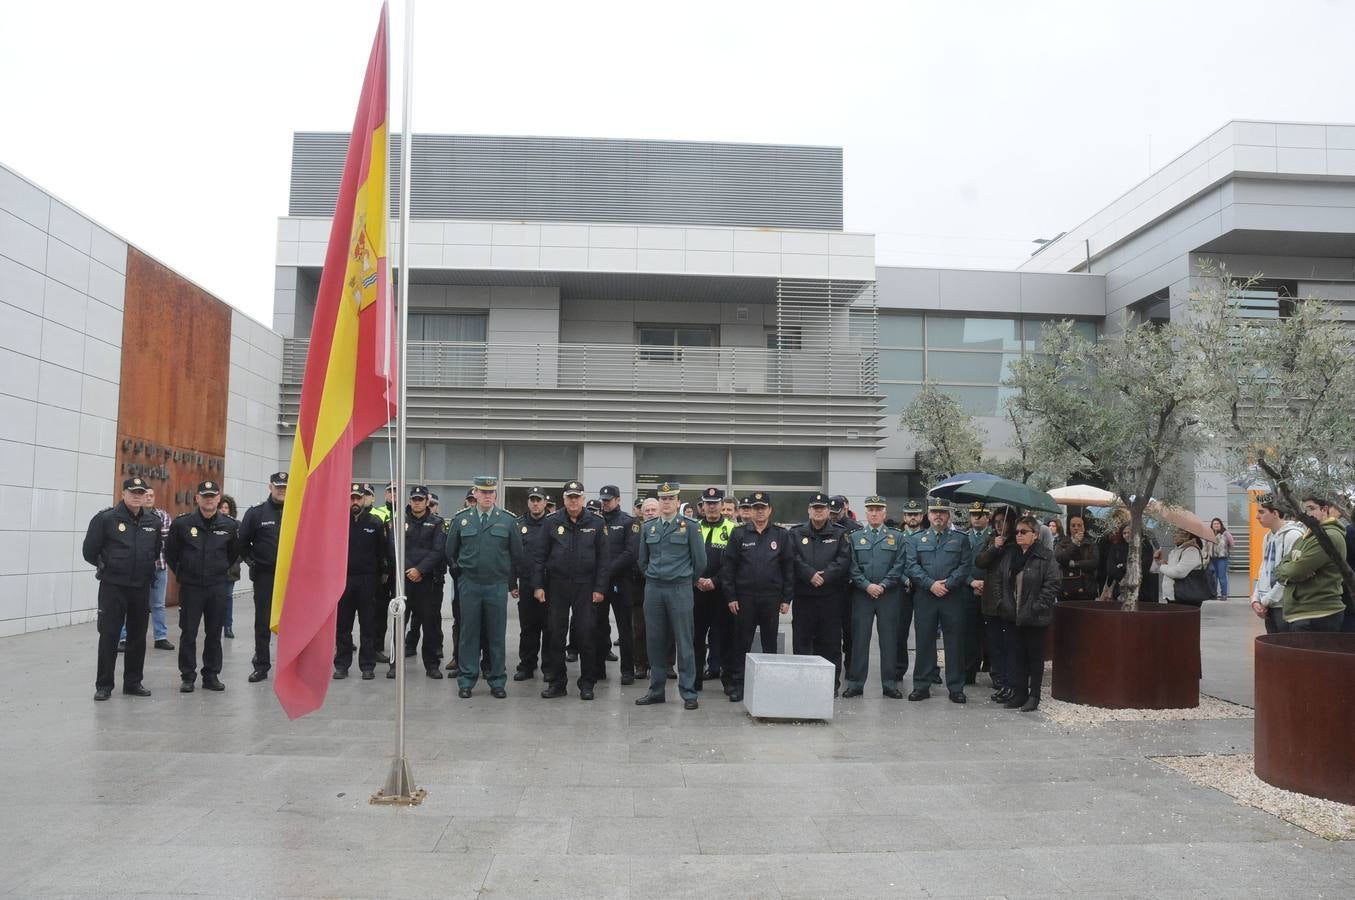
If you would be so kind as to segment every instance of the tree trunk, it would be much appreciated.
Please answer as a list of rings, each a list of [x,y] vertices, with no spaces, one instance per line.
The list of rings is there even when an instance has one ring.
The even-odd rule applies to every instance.
[[[1141,503],[1137,500],[1130,506],[1130,534],[1128,543],[1125,575],[1120,584],[1119,598],[1122,610],[1132,612],[1138,610],[1140,588],[1143,578],[1141,544],[1143,528],[1143,511]]]

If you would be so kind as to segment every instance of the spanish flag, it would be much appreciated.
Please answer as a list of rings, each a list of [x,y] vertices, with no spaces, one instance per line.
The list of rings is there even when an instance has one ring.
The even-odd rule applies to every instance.
[[[388,195],[387,156],[388,10],[383,3],[379,25],[368,63],[338,194],[315,311],[303,383],[277,557],[271,627],[278,635],[276,694],[289,719],[304,715],[322,706],[329,682],[336,629],[337,605],[345,586],[349,496],[354,447],[395,415],[394,340],[387,248]]]

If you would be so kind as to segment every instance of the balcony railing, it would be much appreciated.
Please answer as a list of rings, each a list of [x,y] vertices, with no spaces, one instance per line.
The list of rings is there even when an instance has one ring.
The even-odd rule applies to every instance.
[[[408,375],[410,387],[475,388],[540,388],[607,391],[751,393],[858,397],[877,394],[878,356],[875,350],[855,349],[811,350],[738,347],[657,347],[619,344],[472,342],[410,342],[408,354]],[[286,343],[283,374],[284,383],[298,384],[302,381],[309,341],[290,338]]]

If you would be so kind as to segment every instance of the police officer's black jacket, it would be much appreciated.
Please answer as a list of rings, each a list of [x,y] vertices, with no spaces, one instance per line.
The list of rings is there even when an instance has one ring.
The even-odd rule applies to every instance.
[[[822,529],[816,529],[809,521],[796,526],[792,530],[796,576],[795,591],[797,598],[810,598],[837,597],[841,595],[851,567],[851,545],[846,536],[849,532],[840,525],[827,521]],[[824,584],[818,588],[811,585],[811,578],[818,572],[823,572]]]
[[[410,507],[406,506],[404,530],[404,569],[416,568],[424,579],[432,579],[446,566],[446,537],[442,517],[427,511],[422,518],[415,518]]]
[[[365,508],[354,514],[350,510],[349,517],[350,521],[347,569],[347,575],[376,576],[394,569],[394,547],[390,529],[386,522]]]
[[[540,566],[541,558],[541,548],[540,543],[541,529],[548,515],[543,514],[540,518],[534,518],[527,512],[517,517],[517,522],[522,538],[524,553],[519,565],[519,592],[531,592],[536,572]]]
[[[205,519],[199,509],[172,520],[165,546],[165,560],[181,585],[207,586],[229,583],[231,566],[240,558],[238,531],[239,523],[234,518],[219,512],[210,519]]]
[[[637,562],[640,533],[638,519],[627,514],[618,506],[615,510],[601,514],[606,524],[606,533],[608,552],[607,581],[609,586],[623,579],[631,578],[633,568]]]
[[[82,547],[82,554],[85,561],[96,567],[96,578],[109,584],[127,587],[143,587],[149,584],[153,576],[155,566],[162,549],[161,538],[162,518],[150,509],[138,510],[138,516],[121,501],[115,506],[102,510],[91,519]]]
[[[256,570],[268,570],[268,578],[272,577],[271,570],[275,567],[279,536],[283,513],[283,506],[274,502],[271,496],[260,503],[248,509],[240,522],[239,533],[241,558],[250,566],[251,578],[257,578]]]
[[[533,589],[544,587],[546,580],[571,582],[575,584],[591,584],[593,592],[604,593],[609,588],[606,525],[603,517],[584,509],[577,520],[570,519],[567,510],[561,509],[545,517],[539,535],[539,558]]]
[[[864,528],[862,524],[849,515],[845,515],[839,522],[833,523],[843,528],[848,534]]]
[[[756,599],[771,599],[787,604],[793,601],[795,589],[793,538],[789,529],[770,523],[760,535],[752,524],[741,525],[732,532],[724,554],[721,586],[727,601],[746,601]]]

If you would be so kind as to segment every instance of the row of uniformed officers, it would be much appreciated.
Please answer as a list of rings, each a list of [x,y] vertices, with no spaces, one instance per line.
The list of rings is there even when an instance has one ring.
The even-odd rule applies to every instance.
[[[743,525],[728,519],[719,488],[703,491],[695,520],[679,512],[680,484],[659,484],[657,507],[638,519],[621,511],[616,486],[602,488],[598,512],[586,508],[582,483],[564,484],[562,509],[546,514],[543,492],[532,490],[527,513],[515,518],[497,505],[497,481],[477,476],[466,506],[444,519],[430,509],[428,489],[414,485],[399,529],[393,528],[391,506],[375,505],[369,486],[352,484],[346,587],[340,599],[333,677],[346,678],[355,653],[364,680],[384,661],[385,601],[393,593],[394,533],[403,532],[404,590],[411,616],[407,649],[422,641],[422,660],[429,678],[441,678],[443,580],[449,571],[455,581],[453,655],[459,696],[468,699],[483,674],[494,697],[506,696],[507,597],[517,597],[521,630],[516,681],[531,679],[539,650],[546,699],[567,694],[567,644],[581,663],[576,684],[581,699],[592,700],[596,683],[607,678],[612,616],[620,632],[622,684],[649,672],[649,689],[636,704],[664,703],[668,676],[664,661],[675,648],[678,693],[687,708],[697,708],[708,640],[721,644],[719,678],[730,701],[742,700],[745,655],[760,632],[762,652],[775,653],[779,615],[791,612],[793,652],[822,655],[846,678],[844,697],[860,696],[867,682],[872,630],[879,642],[882,694],[897,699],[908,668],[907,640],[914,624],[919,641],[909,700],[925,700],[938,677],[935,636],[940,635],[946,650],[946,688],[952,701],[960,703],[986,657],[1001,699],[1034,708],[1044,665],[1025,627],[1041,627],[1059,590],[1059,570],[1036,540],[1021,538],[1040,529],[1029,519],[998,535],[981,503],[972,508],[969,533],[951,529],[949,505],[932,506],[926,529],[917,503],[905,505],[903,530],[886,525],[884,497],[866,498],[866,524],[830,515],[832,500],[820,493],[809,502],[807,522],[788,528],[773,523],[772,497],[760,491],[742,498]],[[214,509],[219,487],[210,481],[198,486],[198,511],[174,521],[165,550],[181,586],[181,691],[194,689],[197,624],[206,624],[202,685],[220,691],[221,624],[231,588],[225,572],[241,558],[250,563],[256,609],[253,683],[268,677],[272,578],[287,475],[272,476],[269,498],[245,514],[243,527]],[[130,479],[120,504],[95,516],[85,543],[85,558],[100,569],[100,650],[95,699],[106,699],[112,688],[117,635],[125,622],[129,627],[123,691],[140,695],[145,645],[146,589],[159,547],[159,523],[141,520],[154,513],[136,508],[141,479]],[[356,618],[361,641],[351,640]]]

